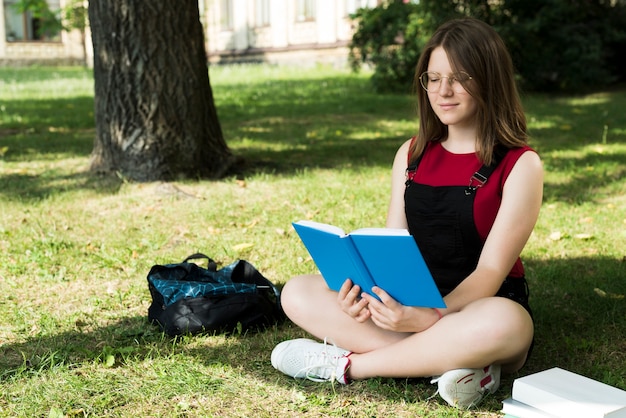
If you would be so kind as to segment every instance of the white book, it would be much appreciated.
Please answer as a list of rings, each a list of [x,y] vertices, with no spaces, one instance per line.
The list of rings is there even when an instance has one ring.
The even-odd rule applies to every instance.
[[[540,410],[528,405],[515,400],[512,398],[508,398],[502,401],[503,407],[502,412],[511,416],[519,418],[558,418],[553,415]]]
[[[512,398],[517,401],[523,403],[559,418],[626,418],[626,391],[611,386],[560,368],[554,368],[513,380]]]

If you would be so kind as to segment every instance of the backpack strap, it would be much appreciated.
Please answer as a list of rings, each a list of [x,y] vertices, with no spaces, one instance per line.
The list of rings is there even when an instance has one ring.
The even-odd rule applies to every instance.
[[[189,263],[189,261],[194,260],[203,260],[203,259],[207,260],[207,270],[215,272],[217,269],[217,264],[212,258],[208,256],[203,253],[198,252],[191,255],[186,258],[182,263]]]

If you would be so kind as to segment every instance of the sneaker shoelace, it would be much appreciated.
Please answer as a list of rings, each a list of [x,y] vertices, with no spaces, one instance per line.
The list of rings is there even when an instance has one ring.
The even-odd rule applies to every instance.
[[[335,344],[329,344],[325,337],[323,350],[313,350],[305,353],[305,362],[306,366],[301,369],[298,374],[303,373],[305,378],[315,382],[333,381],[337,379],[337,374],[338,360],[344,355]]]

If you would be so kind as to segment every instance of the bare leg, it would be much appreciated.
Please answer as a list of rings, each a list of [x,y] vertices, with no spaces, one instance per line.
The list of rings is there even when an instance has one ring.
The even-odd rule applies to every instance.
[[[458,368],[479,368],[494,363],[502,363],[504,371],[516,371],[522,366],[533,335],[533,325],[530,316],[519,304],[504,298],[485,298],[472,303],[459,312],[447,315],[433,326],[423,332],[410,334],[385,331],[375,326],[372,322],[358,323],[338,308],[336,293],[329,290],[320,276],[300,276],[290,280],[283,290],[285,311],[292,321],[310,333],[321,339],[327,337],[340,347],[352,351],[350,374],[353,380],[377,376],[396,377],[424,377],[436,375]]]
[[[481,368],[494,363],[502,364],[503,371],[514,371],[521,368],[532,340],[533,330],[532,320],[527,312],[519,304],[504,298],[495,297],[482,299],[469,305],[460,312],[449,314],[430,328],[422,332],[413,334],[399,342],[365,353],[351,355],[351,364],[350,375],[354,379],[378,376],[397,377],[411,377],[439,375],[449,370],[464,368]]]

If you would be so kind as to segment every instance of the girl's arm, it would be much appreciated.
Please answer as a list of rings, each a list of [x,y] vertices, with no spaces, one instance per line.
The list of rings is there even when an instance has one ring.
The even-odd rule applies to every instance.
[[[485,243],[476,269],[456,288],[444,298],[448,308],[438,310],[443,314],[459,311],[468,304],[478,299],[495,295],[521,253],[536,223],[543,197],[543,170],[537,153],[530,151],[524,153],[515,164],[504,185],[502,202],[494,223]],[[383,303],[366,294],[361,295],[368,301],[373,321],[383,329],[407,332],[418,332],[427,328],[437,321],[436,314],[432,309],[407,307],[399,304],[383,292],[377,292]],[[407,162],[406,158],[410,141],[406,141],[397,152],[392,169],[392,189],[386,227],[399,228],[407,228],[407,223],[404,208],[405,173]]]
[[[391,228],[408,228],[405,211],[404,197],[407,165],[407,156],[411,140],[408,140],[400,147],[395,156],[391,176],[391,189],[390,202],[387,215],[386,227]]]
[[[445,297],[445,301],[448,307],[443,313],[457,311],[469,303],[480,298],[495,295],[521,253],[536,223],[541,205],[543,193],[543,170],[539,156],[535,152],[527,151],[519,158],[505,182],[501,205],[494,223],[483,248],[476,269],[461,284]]]

